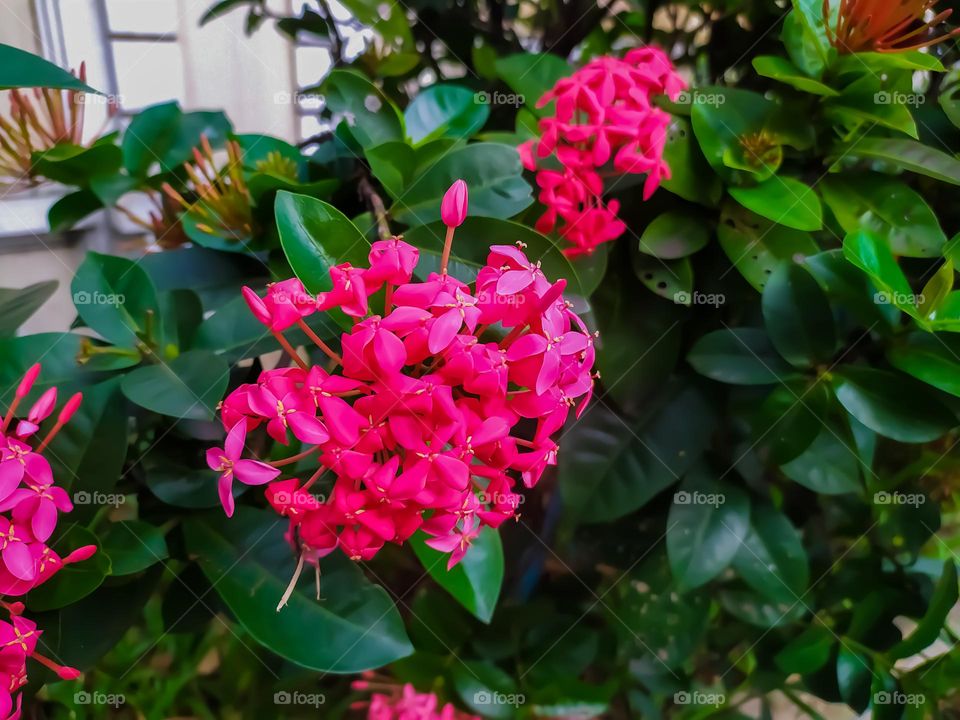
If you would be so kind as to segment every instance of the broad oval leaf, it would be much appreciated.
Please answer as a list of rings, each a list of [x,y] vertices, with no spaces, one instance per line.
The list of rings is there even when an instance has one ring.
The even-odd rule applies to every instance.
[[[809,563],[800,534],[787,517],[772,507],[754,507],[751,513],[751,527],[733,561],[733,566],[743,580],[756,591],[774,601],[794,602],[800,599],[806,591],[809,580]]]
[[[124,394],[128,399],[140,406],[157,413],[182,419],[208,420],[213,418],[216,406],[223,397],[228,384],[230,369],[222,357],[204,350],[191,350],[175,358],[168,364],[162,363],[142,366],[124,376],[121,386]]]
[[[355,673],[382,666],[411,654],[413,650],[396,607],[384,589],[370,583],[357,566],[338,552],[323,559],[322,600],[313,596],[313,579],[302,578],[299,588],[294,591],[287,606],[277,613],[276,607],[293,574],[296,562],[289,545],[282,537],[286,522],[270,513],[240,506],[232,519],[218,513],[189,519],[184,526],[188,552],[196,557],[204,573],[236,618],[252,637],[273,652],[303,667],[324,672]]]
[[[727,190],[735,200],[748,209],[780,225],[803,231],[819,230],[823,224],[822,207],[819,197],[813,189],[801,182],[789,177],[774,176],[770,179],[753,187],[731,187]]]
[[[79,80],[76,76],[39,56],[9,45],[0,44],[0,89],[21,88],[55,88],[95,93],[99,92]],[[14,11],[8,9],[9,14]]]
[[[163,533],[160,529],[141,520],[128,520],[109,524],[101,539],[101,550],[110,558],[111,568],[111,575],[118,576],[138,573],[167,558],[168,552],[166,541]]]
[[[639,241],[639,251],[663,259],[675,259],[687,257],[702,249],[709,242],[709,232],[707,224],[698,216],[687,211],[668,211],[655,218],[645,229]]]
[[[686,358],[697,372],[716,381],[739,385],[769,385],[778,383],[794,372],[776,351],[765,331],[759,328],[728,328],[709,333],[698,340]]]
[[[831,358],[835,351],[836,343],[833,315],[827,298],[817,282],[805,268],[793,262],[785,262],[772,275],[763,292],[762,309],[766,329],[774,346],[787,361],[798,367],[807,367]]]
[[[449,570],[446,566],[449,556],[427,546],[422,535],[418,534],[411,538],[411,545],[421,563],[433,579],[472,614],[485,623],[489,623],[493,616],[501,589],[504,573],[504,559],[502,545],[497,530],[488,527],[483,529],[478,537],[473,542],[461,562]]]
[[[407,135],[415,143],[420,143],[437,137],[446,136],[457,138],[470,138],[482,128],[490,114],[489,105],[479,101],[483,97],[464,86],[445,84],[437,84],[426,88],[418,93],[404,111],[404,117]]]

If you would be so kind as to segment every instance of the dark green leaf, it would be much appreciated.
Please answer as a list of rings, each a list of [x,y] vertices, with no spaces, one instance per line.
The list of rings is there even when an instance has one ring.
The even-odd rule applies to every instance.
[[[185,528],[187,547],[236,618],[252,637],[275,653],[303,667],[324,672],[353,673],[382,666],[410,654],[413,650],[406,635],[400,616],[385,590],[369,583],[359,568],[339,552],[323,560],[322,600],[313,598],[313,579],[303,578],[301,588],[293,592],[286,607],[277,613],[276,608],[293,573],[296,562],[289,545],[283,538],[285,522],[272,514],[240,506],[232,519],[220,513],[187,521]]]
[[[123,162],[130,175],[147,176],[155,164],[159,162],[160,172],[178,170],[181,164],[191,159],[192,150],[200,145],[201,136],[206,136],[207,140],[215,147],[223,143],[231,130],[230,123],[222,112],[197,111],[184,113],[176,102],[168,102],[149,107],[137,114],[132,120],[125,131],[122,142]]]
[[[868,137],[834,150],[835,154],[875,162],[877,169],[895,168],[917,173],[944,182],[960,186],[960,161],[952,156],[913,140]]]
[[[544,112],[535,108],[539,100],[560,79],[571,74],[573,70],[567,61],[555,54],[547,53],[538,54],[528,53],[517,53],[496,60],[495,67],[498,74],[514,92],[521,96],[520,101],[535,112],[539,113]]]
[[[20,326],[24,323],[53,295],[59,284],[56,280],[35,283],[23,288],[0,288],[0,337],[13,337]]]
[[[163,533],[160,529],[140,520],[128,520],[110,524],[102,536],[101,549],[110,559],[112,576],[128,575],[140,572],[159,562],[165,560],[168,556],[167,544]]]
[[[772,275],[763,291],[762,306],[765,325],[772,343],[787,361],[798,367],[807,367],[830,359],[835,352],[836,342],[832,311],[825,295],[812,275],[803,267],[792,262],[784,262]]]
[[[778,56],[763,55],[755,57],[752,62],[754,68],[759,75],[777,80],[804,92],[822,96],[834,96],[839,94],[836,90],[825,84],[808,76],[787,60]]]
[[[229,378],[230,368],[221,357],[205,350],[191,350],[177,357],[168,364],[145,365],[124,376],[121,389],[128,399],[140,406],[157,413],[183,419],[212,419],[217,405],[223,397]]]
[[[942,574],[934,590],[925,614],[911,634],[888,651],[888,656],[893,660],[909,657],[921,652],[936,641],[945,625],[948,615],[958,601],[958,582],[956,565],[952,558],[944,562]]]
[[[80,81],[76,76],[38,56],[12,46],[0,44],[0,89],[46,87],[97,93],[97,91]],[[9,21],[14,22],[15,15]]]
[[[687,211],[668,211],[655,218],[645,229],[639,241],[640,252],[663,259],[675,259],[687,257],[702,249],[709,242],[709,230],[703,219]]]
[[[805,675],[812,673],[824,666],[830,658],[835,640],[835,635],[830,629],[819,624],[810,627],[785,646],[774,658],[777,666],[787,674],[797,673]]]
[[[821,426],[819,433],[805,452],[781,467],[781,471],[790,479],[817,493],[825,495],[836,495],[860,492],[862,488],[856,447],[853,439],[845,436],[842,431],[830,422]]]
[[[687,356],[688,362],[701,374],[723,383],[742,385],[768,385],[778,383],[794,371],[786,364],[774,348],[765,332],[758,328],[728,328],[710,333],[699,339]]]
[[[756,591],[774,601],[793,602],[802,598],[807,588],[809,580],[809,564],[800,534],[786,516],[771,507],[755,507],[751,513],[751,528],[733,560],[733,566],[743,580]]]
[[[84,561],[64,566],[50,579],[38,587],[30,591],[26,599],[28,607],[33,611],[43,611],[57,609],[75,603],[96,590],[111,571],[110,558],[103,552],[98,550],[92,557]],[[83,546],[100,544],[96,536],[88,530],[78,525],[70,525],[67,530],[52,543],[53,549],[62,557]]]
[[[755,187],[729,188],[730,195],[744,207],[780,225],[798,230],[811,231],[820,229],[822,225],[822,208],[819,198],[812,188],[792,178],[779,176],[775,176]]]
[[[671,177],[663,180],[661,184],[663,188],[686,200],[714,208],[720,201],[723,190],[723,183],[706,161],[693,133],[690,121],[681,117],[673,117],[667,132],[667,137],[663,157],[669,168]]]
[[[672,503],[667,521],[666,543],[671,570],[680,587],[686,591],[708,583],[731,564],[749,530],[750,506],[749,497],[739,489],[715,479],[704,466],[696,469],[681,483]]]
[[[378,88],[359,72],[353,70],[335,69],[327,77],[322,86],[327,108],[332,112],[343,117],[353,136],[363,148],[373,147],[389,141],[400,141],[404,140],[403,120],[398,109]]]
[[[843,366],[834,373],[833,381],[837,397],[848,412],[869,428],[882,435],[905,443],[921,443],[936,440],[957,424],[955,415],[921,385],[900,374],[861,366]]]
[[[478,101],[478,95],[468,88],[463,86],[446,84],[437,84],[426,88],[419,92],[404,112],[404,117],[407,135],[416,144],[438,137],[470,138],[482,128],[490,114],[489,106]]]

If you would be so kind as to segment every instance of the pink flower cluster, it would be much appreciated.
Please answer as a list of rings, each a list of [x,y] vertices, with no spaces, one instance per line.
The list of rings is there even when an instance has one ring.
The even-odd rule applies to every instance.
[[[367,720],[482,720],[477,716],[458,711],[451,703],[441,705],[435,693],[420,693],[410,684],[398,685],[389,678],[380,677],[369,671],[362,674],[364,679],[352,682],[352,689],[363,692],[371,690],[372,694],[369,700],[355,702],[351,707],[354,709],[367,711]]]
[[[648,198],[670,174],[663,157],[670,117],[668,113],[652,105],[651,96],[664,94],[674,101],[686,85],[664,52],[654,46],[630,50],[623,59],[608,56],[598,57],[570,76],[561,80],[538,101],[538,108],[556,100],[555,115],[539,120],[540,137],[518,147],[524,166],[529,170],[536,170],[540,201],[547,209],[535,225],[540,232],[550,232],[559,226],[559,234],[573,245],[564,252],[570,257],[591,253],[599,243],[615,240],[624,232],[626,225],[618,218],[619,202],[603,203],[604,185],[602,171],[612,159],[612,171],[619,174],[647,174],[644,189],[644,200]],[[555,156],[555,162],[542,163],[551,156]]]
[[[515,491],[517,478],[530,488],[556,460],[558,445],[550,438],[563,424],[578,399],[582,410],[593,390],[594,337],[562,297],[566,281],[551,283],[517,245],[494,245],[474,284],[466,284],[445,272],[454,226],[450,226],[440,273],[431,273],[423,283],[411,279],[419,258],[418,250],[397,237],[372,244],[368,269],[342,265],[331,268],[332,290],[313,297],[296,278],[273,284],[263,299],[247,289],[246,298],[254,314],[269,327],[295,364],[262,372],[257,383],[241,385],[222,402],[221,414],[228,436],[223,448],[209,450],[208,465],[220,473],[220,496],[228,515],[233,512],[232,480],[252,485],[269,484],[265,494],[274,509],[291,520],[289,537],[297,539],[301,562],[314,564],[338,547],[353,560],[370,560],[387,542],[402,543],[420,528],[430,537],[426,544],[449,555],[449,567],[459,562],[483,526],[496,527],[516,514],[521,498]],[[305,449],[289,459],[267,463],[242,457],[247,434],[261,427],[278,443],[299,442]],[[342,356],[326,345],[303,320],[307,315],[335,307],[353,319],[353,327],[341,335]],[[281,333],[296,325],[327,355],[326,367],[306,364]],[[306,482],[278,478],[282,467],[310,457],[320,466]],[[308,490],[327,471],[334,479],[332,490],[322,502]],[[459,193],[463,193],[460,223],[466,207],[465,187],[448,192],[452,208]]]
[[[72,504],[66,492],[55,485],[51,467],[42,452],[78,409],[83,397],[78,392],[65,403],[43,440],[35,445],[31,444],[42,423],[52,415],[57,402],[57,388],[47,389],[22,418],[17,419],[17,409],[30,392],[41,370],[37,363],[26,374],[19,384],[0,428],[0,596],[22,596],[48,580],[65,565],[88,559],[96,550],[95,546],[84,546],[62,558],[46,544],[56,528],[58,513],[72,511]],[[13,696],[27,682],[26,659],[32,658],[53,670],[63,679],[76,679],[80,674],[77,670],[60,666],[35,651],[41,633],[33,622],[21,616],[24,606],[20,602],[9,603],[0,601],[0,605],[10,613],[9,622],[0,621],[0,718],[8,720],[20,717],[20,696]]]

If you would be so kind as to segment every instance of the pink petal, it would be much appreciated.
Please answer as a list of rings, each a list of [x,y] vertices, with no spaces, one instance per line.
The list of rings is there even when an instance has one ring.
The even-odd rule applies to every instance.
[[[534,281],[533,273],[529,270],[511,270],[504,273],[499,279],[497,283],[496,292],[499,295],[511,295],[526,289]]]
[[[2,552],[2,556],[3,562],[12,575],[22,580],[28,581],[33,580],[36,576],[37,568],[33,557],[28,548],[26,543],[20,542],[9,542]]]
[[[516,339],[509,347],[507,353],[507,357],[508,361],[516,361],[543,353],[548,344],[546,338],[541,335],[532,333],[528,333]]]
[[[232,492],[232,474],[224,474],[219,478],[218,485],[218,492],[221,503],[227,516],[230,517],[234,514],[235,504]]]
[[[236,461],[242,456],[244,450],[246,435],[246,423],[241,422],[234,425],[230,430],[227,435],[224,447],[226,456],[230,459]]]
[[[234,467],[234,473],[238,480],[248,485],[261,485],[270,482],[280,474],[280,470],[260,461],[252,460],[239,460]]]
[[[13,460],[0,463],[0,498],[5,498],[11,494],[19,485],[24,475],[24,467],[20,462]]]
[[[57,518],[57,510],[52,501],[44,499],[39,502],[31,520],[31,529],[36,539],[42,542],[47,540],[52,534],[56,526]]]
[[[390,332],[385,330],[379,330],[374,337],[374,349],[378,363],[383,370],[390,374],[398,373],[406,363],[407,358],[405,346],[402,341]]]
[[[544,394],[551,386],[555,385],[559,377],[560,367],[560,357],[558,352],[544,352],[542,365],[536,381],[536,394]]]
[[[330,435],[323,423],[315,417],[304,412],[295,412],[287,415],[288,423],[295,437],[304,442],[317,445],[327,442],[330,438]]]
[[[437,353],[447,348],[456,336],[462,325],[462,319],[459,313],[456,309],[451,309],[446,312],[435,320],[430,329],[428,340],[428,348],[431,353]]]

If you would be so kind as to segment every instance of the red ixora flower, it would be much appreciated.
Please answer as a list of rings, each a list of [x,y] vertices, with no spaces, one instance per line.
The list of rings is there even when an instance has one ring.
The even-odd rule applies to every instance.
[[[372,243],[367,268],[344,265],[331,268],[332,290],[312,297],[297,279],[271,286],[265,299],[248,289],[243,293],[254,315],[274,333],[293,365],[262,371],[256,383],[242,385],[229,394],[220,408],[228,442],[209,452],[209,466],[221,473],[221,496],[227,513],[233,512],[230,483],[267,484],[266,495],[271,506],[290,521],[288,537],[300,559],[295,577],[280,605],[286,602],[305,563],[317,566],[321,558],[338,548],[355,561],[369,561],[387,543],[403,544],[417,529],[426,532],[429,546],[449,555],[448,567],[460,561],[484,527],[495,528],[516,514],[521,501],[516,484],[533,487],[547,467],[556,463],[557,446],[551,439],[574,407],[583,410],[593,391],[594,338],[563,296],[565,281],[551,282],[517,245],[494,245],[474,284],[460,281],[447,273],[454,226],[462,223],[467,207],[466,184],[458,183],[447,197],[445,219],[450,224],[439,273],[429,273],[421,282],[412,278],[420,252],[397,237]],[[259,429],[283,445],[295,439],[302,450],[287,459],[265,463],[241,458],[245,437]],[[311,313],[334,307],[343,309],[354,325],[341,336],[339,353],[322,341],[304,321]],[[282,333],[296,326],[324,353],[324,367],[307,363]],[[277,474],[300,463],[315,470],[305,482]],[[309,491],[324,474],[330,478],[329,491],[321,500]]]
[[[537,171],[537,184],[540,189],[539,200],[547,209],[537,223],[537,229],[544,233],[556,230],[573,245],[564,252],[569,256],[590,254],[599,244],[617,239],[627,228],[617,216],[620,203],[603,201],[603,171],[608,165],[615,174],[647,174],[643,192],[646,200],[658,188],[662,179],[670,177],[669,168],[662,158],[671,116],[651,103],[653,95],[666,95],[674,101],[686,85],[664,52],[654,46],[630,50],[623,59],[607,56],[596,58],[569,77],[562,79],[538,101],[538,108],[556,101],[555,115],[539,120],[540,137],[518,147],[525,168]]]
[[[934,34],[937,27],[951,16],[953,9],[946,9],[926,20],[925,15],[937,5],[938,0],[841,0],[835,27],[830,26],[831,10],[829,0],[823,0],[823,17],[827,19],[826,24],[827,35],[832,45],[842,54],[870,51],[885,52],[900,52],[919,49],[937,44],[960,34],[960,28],[938,35]]]
[[[0,425],[0,596],[22,596],[48,580],[65,565],[88,559],[96,550],[95,546],[83,546],[62,558],[45,543],[54,532],[59,513],[72,511],[72,504],[66,492],[55,485],[51,467],[42,453],[79,408],[82,398],[78,392],[65,403],[41,441],[33,443],[44,422],[53,415],[57,402],[57,390],[50,387],[35,401],[24,416],[18,415],[18,409],[30,394],[41,371],[40,364],[29,369],[19,384]],[[0,607],[9,613],[9,621],[0,620],[0,719],[16,720],[20,717],[21,698],[17,691],[27,682],[26,660],[30,658],[51,669],[62,679],[71,680],[79,677],[79,671],[59,665],[36,651],[41,632],[33,622],[22,616],[23,603],[0,601]]]

